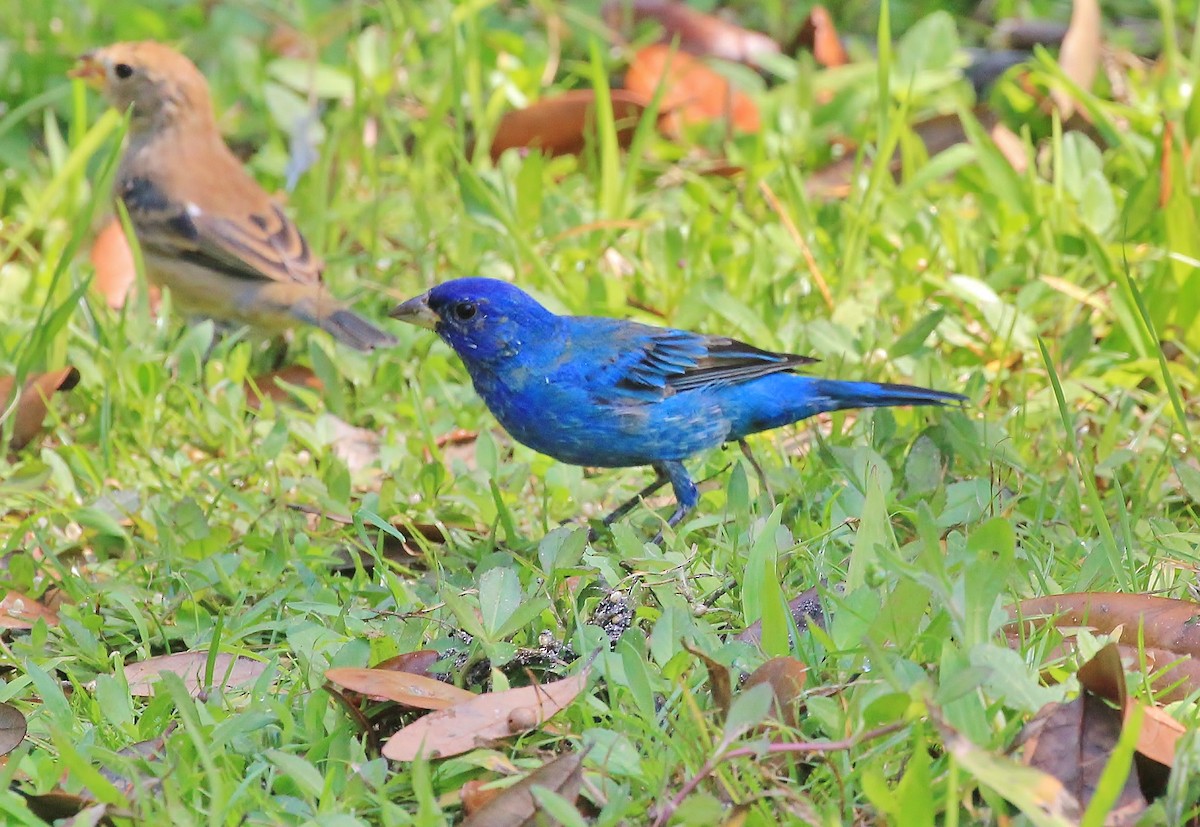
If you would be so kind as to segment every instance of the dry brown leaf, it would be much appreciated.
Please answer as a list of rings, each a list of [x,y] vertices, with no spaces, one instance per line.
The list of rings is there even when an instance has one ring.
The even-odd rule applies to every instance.
[[[1181,656],[1200,657],[1200,603],[1138,594],[1090,592],[1064,594],[1024,600],[1009,609],[1010,615],[1022,622],[1030,622],[1038,626],[1050,620],[1058,627],[1089,627],[1103,634],[1108,634],[1123,626],[1126,642],[1137,643],[1139,634],[1146,647],[1171,651]]]
[[[1072,702],[1047,704],[1026,726],[1017,740],[1022,748],[1022,759],[1028,765],[1058,779],[1066,790],[1085,810],[1094,797],[1099,780],[1120,737],[1123,716],[1095,695],[1086,691]],[[1130,772],[1125,780],[1119,799],[1114,805],[1104,823],[1110,827],[1133,824],[1148,805],[1139,788],[1136,773]]]
[[[17,400],[15,408],[10,415],[14,417],[14,422],[10,446],[15,451],[22,449],[41,431],[48,409],[49,399],[58,391],[67,391],[75,388],[80,379],[79,371],[71,366],[59,370],[31,376],[27,380]],[[0,377],[0,417],[7,411],[12,401],[15,379],[11,377]]]
[[[693,55],[715,57],[757,67],[762,56],[780,54],[780,46],[766,34],[746,29],[721,18],[696,10],[684,3],[673,0],[610,0],[604,5],[603,14],[606,23],[613,29],[629,31],[634,23],[645,20],[654,20],[664,29],[660,42],[668,45],[678,38],[679,48]]]
[[[462,803],[464,814],[468,817],[484,807],[503,792],[503,788],[495,787],[489,787],[490,782],[479,779],[473,779],[466,782],[458,792]]]
[[[703,123],[724,119],[737,131],[752,133],[760,130],[761,122],[757,106],[749,96],[738,90],[723,76],[692,56],[679,52],[673,54],[669,46],[654,44],[639,50],[631,62],[625,77],[625,88],[650,101],[661,81],[664,87],[660,108],[663,114],[658,125],[669,134],[679,133],[682,124]]]
[[[805,684],[807,667],[795,658],[780,656],[766,661],[751,674],[743,686],[743,691],[764,683],[770,686],[776,701],[776,710],[780,720],[789,726],[797,727],[797,703],[802,696]]]
[[[410,761],[421,755],[438,758],[460,754],[500,739],[537,727],[572,702],[586,686],[589,669],[555,682],[483,694],[457,705],[431,713],[395,733],[384,745],[382,754],[391,760]]]
[[[38,601],[24,594],[9,590],[0,601],[0,628],[17,629],[30,629],[38,619],[42,619],[50,626],[56,626],[59,622],[58,615]]]
[[[341,459],[352,474],[370,468],[378,468],[379,460],[380,435],[374,431],[354,426],[331,414],[325,414],[323,418],[332,424],[334,435],[331,446],[334,455]]]
[[[152,695],[154,686],[162,673],[172,673],[180,677],[191,695],[198,696],[208,689],[204,684],[209,656],[208,651],[192,651],[157,656],[144,661],[124,665],[124,673],[131,695],[145,697]],[[232,688],[252,683],[266,670],[267,663],[244,656],[237,656],[219,652],[214,659],[212,678],[215,688]]]
[[[1102,19],[1098,0],[1073,0],[1071,19],[1059,53],[1059,63],[1065,75],[1084,92],[1090,90],[1100,67],[1102,44]],[[1051,96],[1063,119],[1068,119],[1075,110],[1075,100],[1068,90],[1053,89]]]
[[[396,671],[433,678],[435,674],[430,671],[431,667],[441,659],[442,655],[437,650],[419,650],[411,652],[402,653],[373,665],[371,669]]]
[[[284,384],[307,388],[318,391],[323,390],[323,384],[310,368],[302,365],[290,365],[281,369],[258,376],[244,382],[244,390],[247,406],[256,410],[260,408],[264,399],[270,399],[278,404],[292,400],[291,394]]]
[[[22,713],[9,703],[0,702],[0,756],[7,755],[23,741],[27,730],[27,723]]]
[[[460,827],[523,827],[538,824],[539,809],[531,791],[536,787],[552,791],[573,804],[578,797],[582,784],[582,767],[583,753],[567,753],[549,762],[520,781],[508,787],[479,807],[460,823]]]
[[[692,646],[688,641],[683,641],[682,645],[685,650],[699,659],[705,665],[708,675],[708,681],[713,700],[723,717],[728,713],[732,700],[732,687],[728,667],[716,661],[703,652]]]
[[[439,710],[480,697],[456,686],[428,677],[391,669],[342,667],[326,670],[326,679],[340,686],[376,700],[389,700],[419,709]]]
[[[1118,645],[1110,642],[1077,670],[1077,677],[1085,690],[1117,705],[1124,723],[1128,723],[1138,706],[1142,708],[1143,718],[1138,738],[1137,752],[1168,768],[1173,766],[1177,743],[1186,731],[1184,727],[1160,709],[1143,705],[1129,696],[1126,690],[1126,675],[1130,668],[1126,652]],[[1138,668],[1137,653],[1133,652],[1133,668]]]
[[[594,134],[596,101],[594,90],[574,90],[543,99],[522,109],[508,112],[499,123],[489,151],[494,162],[508,149],[519,148],[540,149],[551,155],[579,154]],[[613,89],[609,91],[619,146],[626,147],[631,141],[638,122],[648,104],[648,99],[628,90]]]
[[[827,68],[832,68],[849,64],[849,59],[828,10],[824,6],[817,5],[812,8],[796,37],[794,51],[799,48],[806,48],[812,52],[818,64]]]

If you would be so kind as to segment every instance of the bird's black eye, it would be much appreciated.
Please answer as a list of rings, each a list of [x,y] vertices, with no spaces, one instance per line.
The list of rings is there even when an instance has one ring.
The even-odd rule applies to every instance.
[[[134,72],[133,67],[125,63],[118,63],[113,67],[114,74],[120,79],[128,79]]]
[[[467,301],[462,301],[455,304],[452,308],[453,314],[457,320],[465,322],[473,318],[477,312],[477,308],[474,303]]]

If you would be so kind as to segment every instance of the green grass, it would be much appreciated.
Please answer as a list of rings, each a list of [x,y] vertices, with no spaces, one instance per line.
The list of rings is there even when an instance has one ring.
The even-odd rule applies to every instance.
[[[288,196],[288,208],[327,261],[330,287],[371,316],[441,280],[469,273],[512,279],[559,311],[622,316],[743,338],[763,347],[814,354],[828,376],[914,382],[970,394],[967,409],[838,414],[751,440],[772,488],[766,493],[735,447],[695,459],[695,477],[712,480],[697,512],[658,548],[646,544],[667,512],[642,508],[596,544],[584,543],[581,516],[597,516],[646,484],[647,473],[569,468],[512,443],[474,395],[462,365],[427,331],[396,326],[397,347],[366,357],[303,331],[290,352],[324,379],[325,391],[299,390],[296,403],[248,412],[242,382],[266,369],[264,348],[240,336],[220,338],[206,362],[212,329],[151,316],[143,300],[115,314],[89,291],[88,245],[106,200],[121,120],[63,77],[75,54],[112,40],[152,37],[180,43],[211,78],[223,130],[269,189],[283,185],[292,119],[306,105],[308,68],[279,62],[265,45],[276,18],[264,4],[178,2],[163,10],[125,0],[1,1],[0,29],[0,375],[77,366],[82,383],[53,402],[48,434],[0,463],[0,586],[63,599],[60,625],[13,634],[0,645],[0,697],[28,715],[29,735],[0,772],[29,791],[83,790],[149,824],[443,824],[457,818],[462,784],[535,768],[554,752],[589,744],[585,793],[596,824],[644,823],[647,808],[672,798],[717,751],[772,740],[839,741],[900,723],[898,730],[800,765],[741,759],[722,764],[685,800],[675,823],[716,824],[725,802],[748,805],[748,823],[1001,823],[1005,812],[991,755],[947,751],[930,711],[986,752],[1000,753],[1036,708],[1068,691],[1039,685],[1036,657],[1004,646],[1002,606],[1021,597],[1081,589],[1192,595],[1200,562],[1200,472],[1194,454],[1200,348],[1194,79],[1200,68],[1191,37],[1195,3],[1173,10],[1182,40],[1160,71],[1131,75],[1129,102],[1085,101],[1104,146],[1039,114],[1012,78],[993,92],[996,108],[1043,147],[1033,170],[1017,174],[972,122],[966,143],[931,162],[911,128],[923,116],[968,109],[972,93],[944,64],[980,26],[902,2],[890,8],[894,43],[882,62],[820,73],[807,56],[783,60],[760,98],[765,129],[722,145],[723,128],[697,129],[691,138],[746,168],[739,178],[704,177],[682,148],[645,132],[632,159],[607,134],[580,159],[508,155],[493,165],[467,134],[489,135],[505,109],[538,96],[547,61],[559,60],[554,89],[597,87],[623,74],[622,54],[592,40],[598,4],[293,3],[286,14],[318,52],[323,135],[317,161]],[[527,655],[546,635],[595,660],[593,687],[545,729],[453,759],[389,767],[322,684],[329,666],[359,666],[425,647],[445,652],[455,678],[480,689],[551,678],[565,668]],[[806,704],[795,732],[743,704],[723,719],[687,642],[740,671],[785,653],[809,666]],[[213,647],[265,660],[266,674],[248,690],[196,700],[170,680],[151,699],[131,698],[119,667],[163,652]],[[901,147],[901,180],[865,167],[846,200],[810,199],[804,185],[840,135],[863,145],[866,159]],[[823,581],[830,628],[788,639],[780,603]],[[443,525],[447,543],[413,539],[417,551],[400,564],[384,558],[379,523]],[[353,470],[338,456],[332,415],[379,435],[377,461]],[[802,15],[789,3],[746,4],[744,19],[785,39]],[[633,614],[612,650],[595,619],[618,588]],[[776,195],[829,285],[831,307],[765,189]],[[40,824],[16,793],[0,792],[5,823]],[[437,447],[438,437],[460,427],[482,434],[467,454]],[[163,755],[142,762],[117,752],[167,732]],[[156,791],[128,794],[100,771],[158,779]],[[1195,785],[1176,783],[1164,808],[1176,814],[1196,807]],[[760,617],[769,620],[761,649],[731,636]],[[545,14],[563,15],[562,54],[550,53]],[[1062,82],[1050,57],[1033,62],[1035,83]],[[354,517],[351,524],[311,517],[290,506]],[[857,55],[877,37],[873,24],[857,32]],[[1176,130],[1164,160],[1163,122]]]

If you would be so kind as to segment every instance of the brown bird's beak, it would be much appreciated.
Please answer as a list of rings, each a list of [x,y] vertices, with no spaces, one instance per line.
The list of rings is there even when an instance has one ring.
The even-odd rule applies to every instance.
[[[83,80],[95,89],[103,86],[106,75],[104,64],[93,54],[89,52],[79,57],[74,67],[67,73],[69,77]]]
[[[389,316],[407,323],[433,330],[440,320],[439,316],[433,311],[428,302],[429,294],[425,293],[399,304],[389,312]]]

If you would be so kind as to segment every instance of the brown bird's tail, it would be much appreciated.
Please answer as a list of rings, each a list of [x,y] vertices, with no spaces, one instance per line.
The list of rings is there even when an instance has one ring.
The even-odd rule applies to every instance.
[[[315,319],[315,324],[341,342],[361,351],[370,351],[377,347],[395,345],[396,339],[390,334],[381,330],[357,314],[345,308],[338,308]]]

